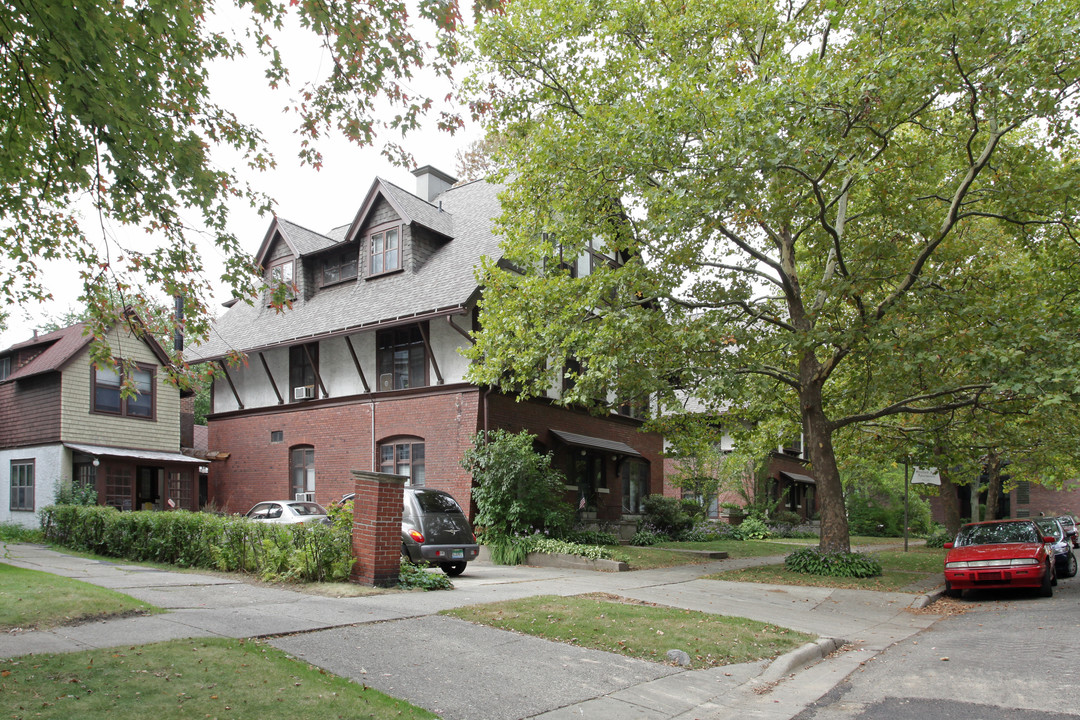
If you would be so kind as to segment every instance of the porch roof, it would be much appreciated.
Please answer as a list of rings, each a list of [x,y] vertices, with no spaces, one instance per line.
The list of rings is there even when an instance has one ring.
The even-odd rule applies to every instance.
[[[812,477],[802,474],[780,471],[780,475],[782,479],[787,479],[793,482],[798,482],[812,485],[816,485],[816,480]]]
[[[77,452],[95,456],[126,458],[136,460],[176,464],[199,465],[206,464],[206,460],[191,457],[178,453],[140,449],[122,448],[65,442],[64,446]]]
[[[550,429],[550,432],[567,445],[592,449],[619,454],[637,457],[643,457],[640,453],[632,447],[622,442]]]

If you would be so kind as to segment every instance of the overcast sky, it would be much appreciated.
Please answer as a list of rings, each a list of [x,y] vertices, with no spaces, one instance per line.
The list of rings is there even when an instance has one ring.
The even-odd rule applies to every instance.
[[[411,191],[416,183],[408,169],[395,166],[379,154],[379,140],[376,147],[361,149],[339,136],[326,138],[319,144],[325,162],[319,172],[301,164],[297,154],[301,145],[295,131],[297,116],[282,112],[304,81],[317,79],[328,73],[330,65],[318,43],[297,31],[283,36],[281,43],[293,78],[291,87],[270,91],[262,74],[264,61],[256,55],[223,68],[212,68],[211,80],[217,101],[237,114],[242,121],[259,126],[276,158],[278,167],[265,173],[240,171],[254,186],[277,200],[277,215],[320,233],[351,221],[374,177],[381,176]],[[72,309],[78,309],[79,282],[77,268],[56,264],[48,266],[47,285],[55,300],[30,307],[12,308],[7,330],[0,332],[0,350],[32,336],[35,327]],[[419,166],[431,165],[454,175],[456,152],[481,134],[472,126],[453,137],[432,127],[409,135],[403,143]],[[271,221],[271,216],[260,217],[255,211],[237,203],[232,210],[231,227],[249,253],[257,250]],[[435,86],[421,78],[416,89],[425,90],[433,97],[442,98],[449,90],[448,85]],[[213,248],[204,248],[204,257],[213,277],[220,274]],[[229,299],[229,293],[223,286],[216,296],[217,303]],[[140,232],[126,235],[145,243]],[[221,153],[222,164],[236,164]]]

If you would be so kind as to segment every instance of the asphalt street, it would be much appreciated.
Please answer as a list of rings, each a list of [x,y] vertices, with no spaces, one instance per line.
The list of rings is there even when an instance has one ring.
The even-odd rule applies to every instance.
[[[1080,655],[1076,646],[1080,633],[1080,576],[1060,581],[1053,598],[1041,598],[1028,591],[967,593],[954,605],[965,612],[944,617],[933,626],[894,645],[874,657],[797,716],[798,720],[917,720],[928,718],[947,720],[1047,720],[1065,717],[1080,717]]]

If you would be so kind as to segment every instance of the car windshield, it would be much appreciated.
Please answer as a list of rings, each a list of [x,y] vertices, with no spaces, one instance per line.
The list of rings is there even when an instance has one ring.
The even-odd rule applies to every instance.
[[[462,512],[460,508],[454,499],[450,495],[440,492],[428,490],[416,490],[415,496],[419,505],[421,512],[428,513],[458,513]]]
[[[1039,520],[1037,523],[1041,532],[1046,536],[1052,536],[1060,540],[1063,534],[1062,529],[1056,520]]]
[[[293,502],[288,505],[297,515],[302,515],[306,516],[315,515],[325,515],[326,511],[321,506],[316,503],[308,502]]]
[[[962,527],[957,539],[956,546],[963,546],[1008,543],[1034,543],[1041,542],[1033,522],[1011,522],[1005,523],[970,525]]]

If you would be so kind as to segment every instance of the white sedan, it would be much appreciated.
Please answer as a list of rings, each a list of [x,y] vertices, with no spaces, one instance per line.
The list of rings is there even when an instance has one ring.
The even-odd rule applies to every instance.
[[[306,501],[283,501],[267,501],[258,503],[246,513],[244,517],[262,522],[281,524],[296,524],[329,523],[326,509],[317,503]]]

